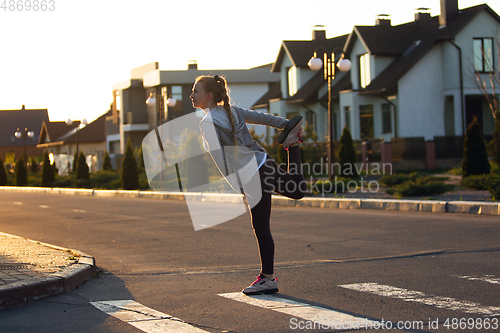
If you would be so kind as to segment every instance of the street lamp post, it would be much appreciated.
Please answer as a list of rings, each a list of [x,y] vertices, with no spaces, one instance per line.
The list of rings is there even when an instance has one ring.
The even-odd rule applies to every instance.
[[[328,129],[329,137],[328,160],[328,170],[329,179],[333,181],[334,175],[333,165],[334,157],[334,132],[333,125],[332,96],[331,92],[332,86],[332,82],[335,78],[336,68],[344,72],[349,71],[351,67],[351,63],[349,59],[344,59],[344,51],[340,48],[334,49],[330,55],[325,48],[319,47],[314,52],[313,57],[309,60],[308,65],[314,71],[320,70],[322,66],[324,69],[324,78],[328,83]],[[317,52],[321,50],[324,52],[324,61],[317,57]],[[337,59],[336,54],[341,54]]]
[[[21,131],[20,128],[17,128],[17,130],[14,135],[15,135],[16,138],[23,138],[24,148],[24,162],[27,163],[26,158],[27,158],[26,147],[26,141],[27,137],[31,138],[34,137],[34,132],[29,130],[27,129],[29,128],[24,128],[24,131]]]
[[[70,118],[68,118],[66,122],[67,125],[70,126],[74,124],[72,123],[75,123],[76,133],[76,155],[78,159],[79,149],[79,144],[78,135],[79,129],[81,124],[87,125],[88,122],[87,121],[85,118],[82,120],[81,121],[73,120]]]
[[[155,89],[155,91],[150,93],[150,97],[146,100],[146,105],[155,107],[156,117],[156,127],[155,131],[161,145],[162,133],[158,132],[161,131],[162,120],[161,109],[161,103],[157,102],[160,96],[159,89]],[[165,115],[164,118],[168,121],[168,107],[174,107],[176,104],[176,99],[172,97],[167,97],[167,87],[161,87],[161,96],[163,99],[164,111]],[[179,187],[182,191],[182,187],[180,179],[180,175],[179,170],[177,162],[175,165],[179,184]],[[163,155],[160,156],[160,163],[167,163],[162,158]],[[164,176],[160,172],[160,181],[162,181]],[[160,146],[160,148],[163,152],[163,146]]]

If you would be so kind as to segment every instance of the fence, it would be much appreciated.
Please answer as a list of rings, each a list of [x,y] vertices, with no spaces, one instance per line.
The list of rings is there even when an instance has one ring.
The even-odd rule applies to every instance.
[[[425,152],[425,137],[410,137],[408,138],[391,138],[392,148],[392,152],[393,162],[397,162],[409,160],[425,160],[426,157]]]
[[[434,136],[435,148],[435,153],[436,159],[448,159],[463,158],[463,152],[464,136]]]

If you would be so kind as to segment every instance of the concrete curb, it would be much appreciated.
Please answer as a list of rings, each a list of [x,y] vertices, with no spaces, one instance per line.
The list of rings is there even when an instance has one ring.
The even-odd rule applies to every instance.
[[[431,212],[436,213],[461,213],[500,216],[500,203],[473,201],[475,202],[461,201],[404,200],[390,199],[333,198],[321,197],[306,198],[299,200],[288,199],[282,196],[273,195],[272,200],[272,204],[276,206],[340,209],[363,209],[397,211]],[[106,197],[116,197],[141,198],[163,200],[176,200],[207,201],[233,203],[238,203],[242,201],[240,195],[236,194],[196,193],[172,192],[135,191],[117,190],[99,190],[52,188],[30,187],[16,187],[0,186],[0,191],[8,191],[42,193]]]
[[[74,264],[63,269],[59,272],[43,277],[28,279],[23,281],[15,282],[0,286],[0,310],[35,301],[50,296],[68,292],[77,288],[95,276],[95,259],[92,257],[81,252],[44,243],[39,243],[42,245],[80,255],[78,264]]]

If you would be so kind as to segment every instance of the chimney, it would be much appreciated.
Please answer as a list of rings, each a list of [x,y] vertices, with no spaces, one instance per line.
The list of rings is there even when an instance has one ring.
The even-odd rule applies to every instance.
[[[430,8],[426,8],[420,7],[422,8],[417,8],[415,14],[415,21],[424,21],[431,18]]]
[[[197,70],[198,68],[197,61],[195,60],[190,60],[188,63],[188,70],[192,69]]]
[[[445,26],[449,23],[457,16],[459,12],[458,7],[458,0],[440,0],[440,8],[441,12],[440,13],[439,20],[440,26]]]
[[[326,31],[324,26],[320,25],[316,25],[313,30],[312,35],[312,40],[325,40],[326,38]]]
[[[386,14],[379,14],[377,17],[377,19],[375,25],[378,26],[391,26],[391,21],[390,16],[392,15]]]

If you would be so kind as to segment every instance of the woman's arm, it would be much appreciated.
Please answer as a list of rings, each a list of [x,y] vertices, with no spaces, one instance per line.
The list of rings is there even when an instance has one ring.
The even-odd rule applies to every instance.
[[[283,129],[289,121],[285,118],[273,115],[268,113],[258,112],[253,110],[249,110],[237,107],[234,108],[241,113],[246,123],[251,124],[258,124],[276,128],[279,129]]]

